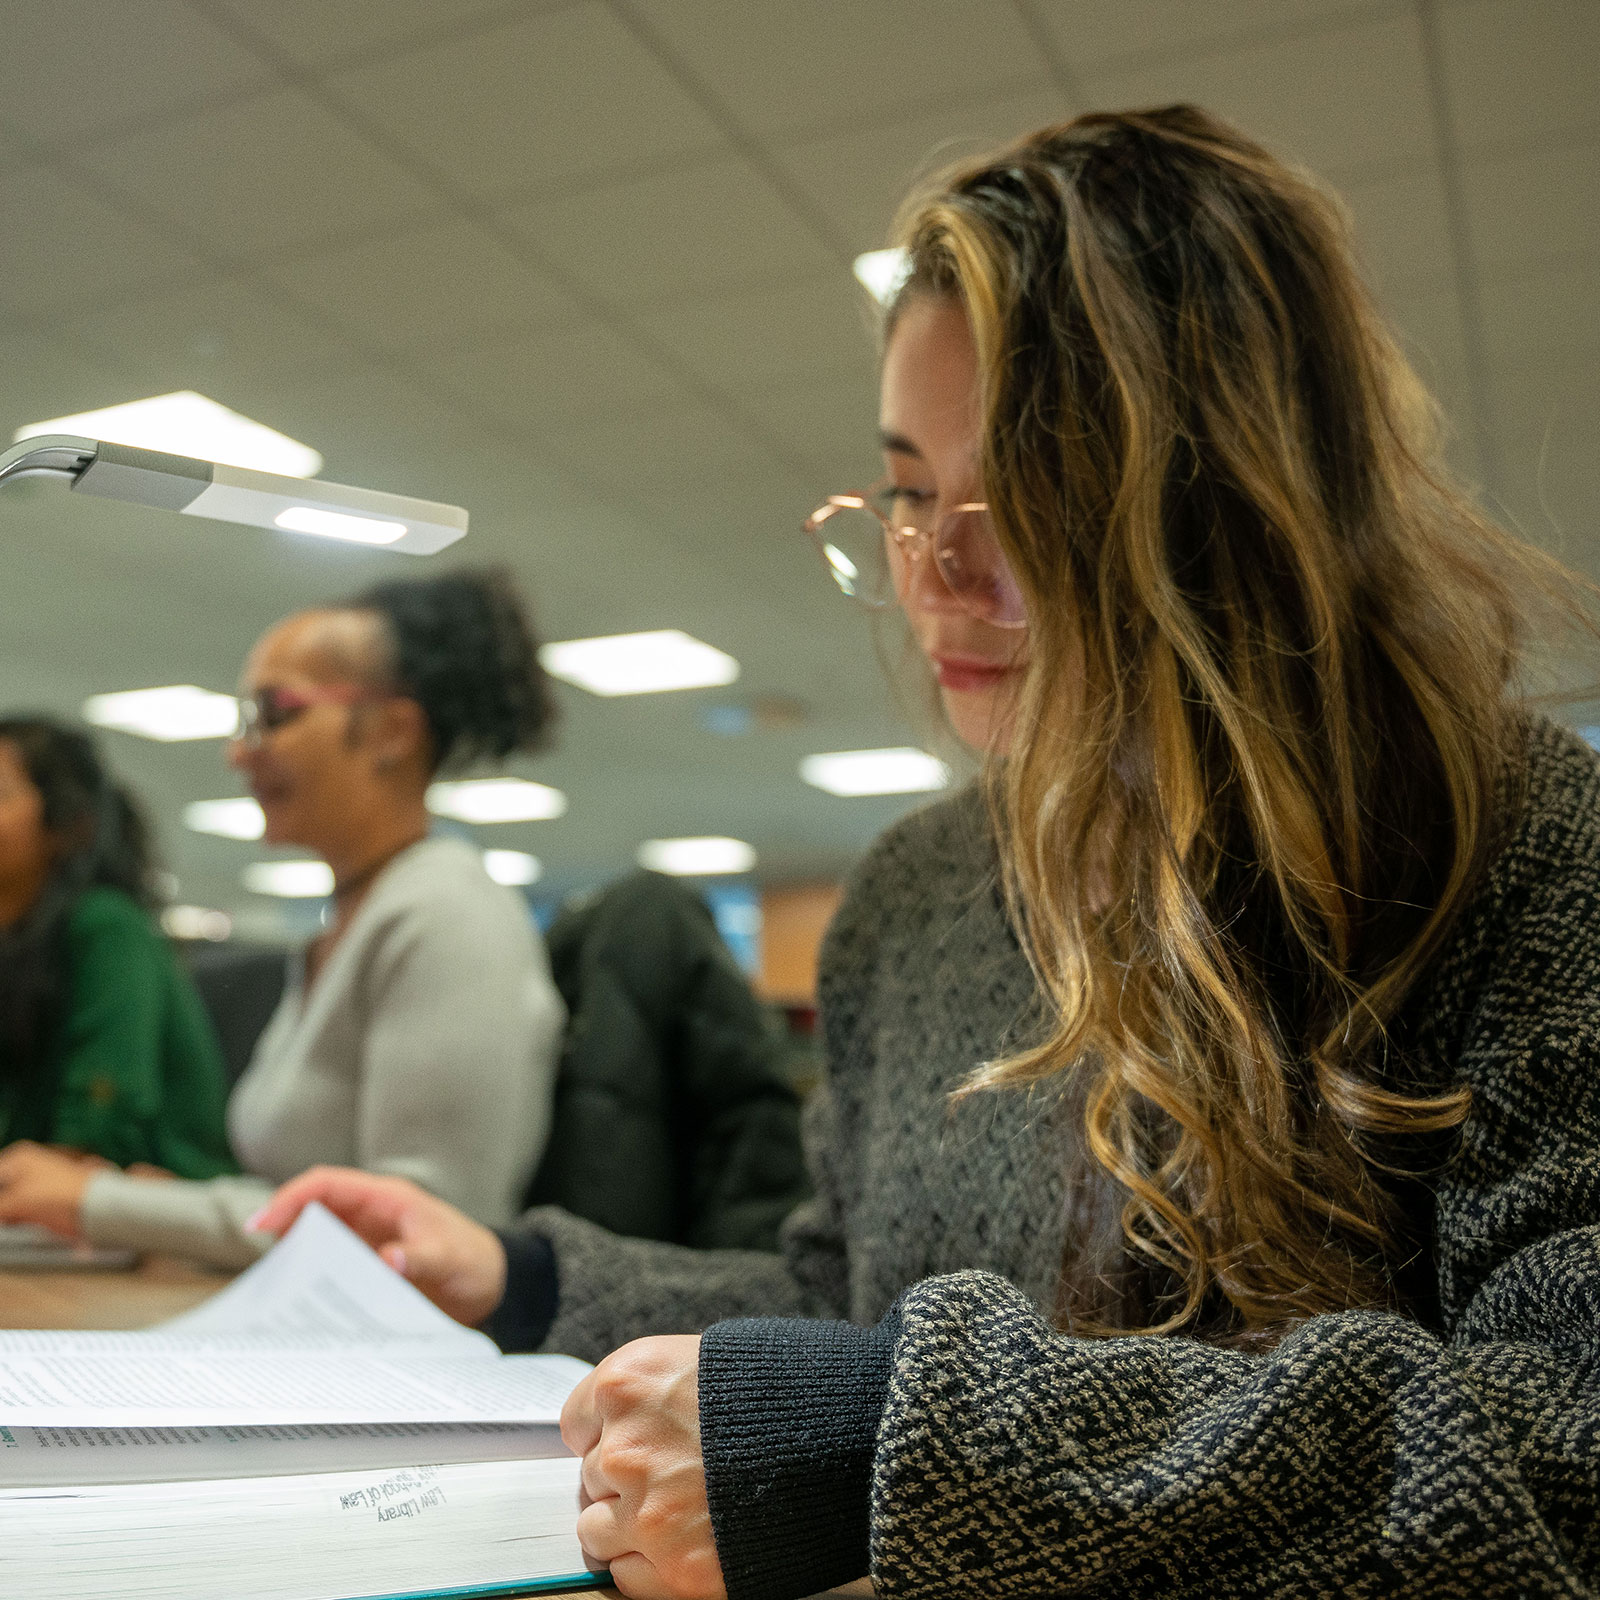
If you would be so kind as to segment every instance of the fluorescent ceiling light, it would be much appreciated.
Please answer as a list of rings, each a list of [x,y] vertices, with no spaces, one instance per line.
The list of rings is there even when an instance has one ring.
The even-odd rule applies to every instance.
[[[540,663],[554,676],[602,696],[617,696],[725,685],[737,679],[740,669],[734,657],[679,630],[659,630],[550,643],[540,649]]]
[[[541,784],[511,777],[433,783],[427,793],[427,805],[433,813],[469,823],[485,824],[552,819],[563,815],[567,808],[567,798],[560,790]]]
[[[102,694],[89,697],[82,709],[84,719],[92,724],[164,742],[231,737],[237,731],[238,715],[236,699],[191,685],[178,685]]]
[[[686,837],[648,840],[640,846],[636,857],[640,865],[652,870],[678,876],[706,876],[748,872],[756,864],[756,852],[749,844],[733,838],[713,837]]]
[[[899,747],[813,754],[801,760],[799,771],[805,782],[834,795],[855,796],[935,791],[947,787],[951,775],[947,765],[918,748]]]
[[[324,465],[319,452],[194,391],[182,391],[26,425],[15,432],[14,441],[50,434],[80,434],[99,440],[301,479],[314,477]]]
[[[542,874],[542,865],[538,858],[524,852],[491,848],[483,853],[484,868],[490,878],[497,883],[510,887],[520,887],[536,883]]]
[[[898,247],[867,252],[855,258],[852,269],[856,278],[880,304],[887,304],[905,281],[910,271],[909,257],[904,249]]]
[[[66,481],[73,492],[211,519],[386,546],[412,554],[430,554],[464,537],[469,519],[463,508],[318,480],[314,484],[290,476],[72,434],[33,435],[0,454],[0,480],[43,476]]]
[[[228,940],[232,931],[232,919],[227,913],[219,910],[184,904],[175,904],[167,907],[161,914],[161,928],[171,938],[182,940],[203,940],[217,942]]]
[[[407,531],[405,523],[324,510],[304,505],[295,505],[279,513],[274,519],[276,526],[292,531],[370,545],[390,545],[403,538]]]
[[[334,877],[330,867],[320,860],[279,860],[253,863],[240,875],[244,887],[253,893],[284,898],[321,898],[333,893]]]
[[[239,840],[258,840],[264,835],[265,821],[261,807],[253,798],[242,797],[193,802],[184,808],[183,821],[191,831]]]

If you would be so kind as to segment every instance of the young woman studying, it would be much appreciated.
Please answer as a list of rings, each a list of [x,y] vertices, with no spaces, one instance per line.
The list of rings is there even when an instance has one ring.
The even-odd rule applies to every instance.
[[[263,809],[267,843],[292,843],[318,853],[334,871],[328,926],[293,962],[285,992],[228,1104],[227,1131],[244,1176],[174,1184],[141,1174],[89,1169],[58,1152],[31,1146],[0,1152],[0,1220],[37,1222],[100,1244],[158,1250],[223,1265],[245,1265],[265,1244],[244,1225],[279,1183],[314,1164],[332,1161],[405,1177],[487,1223],[507,1223],[517,1212],[548,1132],[564,1010],[525,904],[486,876],[477,851],[457,838],[431,837],[425,793],[439,769],[540,745],[550,714],[544,679],[516,597],[496,574],[462,573],[384,584],[346,603],[291,616],[259,641],[244,671],[242,730],[229,755]]]
[[[1600,1270],[1600,776],[1587,748],[1520,703],[1514,681],[1543,570],[1449,484],[1427,401],[1361,286],[1338,210],[1315,184],[1207,114],[1184,108],[1079,118],[955,171],[906,212],[910,274],[889,315],[881,389],[887,491],[830,499],[810,524],[841,588],[901,606],[960,734],[988,757],[982,783],[897,824],[862,863],[827,941],[821,994],[830,1076],[809,1124],[816,1197],[789,1219],[783,1256],[697,1255],[622,1241],[544,1210],[497,1237],[400,1182],[316,1172],[285,1188],[261,1220],[277,1231],[312,1197],[332,1205],[453,1314],[517,1341],[606,1358],[567,1405],[566,1437],[585,1457],[581,1539],[628,1596],[799,1597],[869,1571],[881,1595],[1579,1595],[1600,1582],[1600,1387],[1593,1358]]]
[[[233,1171],[223,1127],[225,1088],[222,1062],[206,1013],[151,916],[153,867],[146,824],[131,796],[108,775],[89,736],[47,717],[0,718],[0,1146],[22,1141],[63,1146],[75,1175],[108,1164],[152,1164],[195,1180]]]

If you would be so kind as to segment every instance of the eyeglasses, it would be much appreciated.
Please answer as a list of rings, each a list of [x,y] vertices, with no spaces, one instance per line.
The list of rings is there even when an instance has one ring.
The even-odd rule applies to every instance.
[[[270,686],[239,698],[237,740],[251,747],[259,747],[266,737],[295,720],[311,707],[321,704],[352,705],[376,698],[373,694],[354,685],[334,685],[301,690]]]
[[[804,530],[817,548],[834,583],[848,597],[868,609],[879,610],[895,604],[908,586],[912,564],[930,550],[943,582],[960,605],[972,615],[1000,628],[1019,629],[1028,625],[1021,592],[1001,550],[986,502],[959,503],[935,519],[930,509],[907,507],[908,492],[891,485],[864,492],[832,495],[804,522]]]

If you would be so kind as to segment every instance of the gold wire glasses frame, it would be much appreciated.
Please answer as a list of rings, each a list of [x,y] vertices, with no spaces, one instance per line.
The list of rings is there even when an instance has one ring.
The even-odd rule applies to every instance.
[[[898,581],[924,552],[930,549],[943,583],[962,607],[985,622],[1010,630],[1027,626],[1021,593],[1002,553],[985,502],[965,502],[947,510],[926,529],[891,519],[878,502],[893,495],[892,489],[831,495],[803,524],[836,586],[849,598],[868,609],[881,610],[898,603]]]

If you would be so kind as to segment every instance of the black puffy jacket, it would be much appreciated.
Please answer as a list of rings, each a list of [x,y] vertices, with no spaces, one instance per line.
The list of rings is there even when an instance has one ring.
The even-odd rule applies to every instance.
[[[639,871],[561,913],[547,935],[553,975],[571,1014],[559,1070],[550,1142],[528,1194],[528,1205],[554,1204],[620,1234],[707,1248],[775,1249],[778,1223],[809,1191],[798,1135],[799,1097],[791,1083],[796,1047],[774,1015],[755,997],[698,896],[670,877]]]

